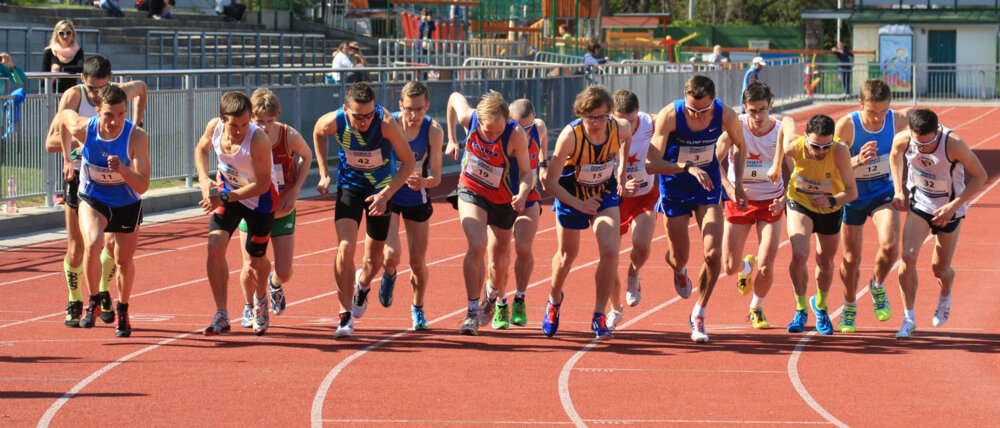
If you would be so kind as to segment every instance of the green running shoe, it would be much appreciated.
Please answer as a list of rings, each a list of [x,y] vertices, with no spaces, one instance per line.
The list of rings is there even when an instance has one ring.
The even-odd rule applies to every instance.
[[[869,286],[871,295],[873,300],[873,307],[876,318],[880,321],[886,321],[890,319],[891,315],[891,308],[886,296],[885,287],[875,288],[874,286],[875,282],[873,278]]]
[[[508,329],[510,325],[509,310],[509,305],[501,303],[498,298],[495,307],[495,312],[492,321],[492,327],[495,329]]]
[[[526,325],[526,306],[524,298],[519,298],[515,297],[513,301],[512,308],[512,312],[511,319],[510,323],[517,326],[522,326]]]
[[[854,333],[856,330],[855,324],[857,309],[855,306],[845,306],[838,322],[838,330],[843,333]]]

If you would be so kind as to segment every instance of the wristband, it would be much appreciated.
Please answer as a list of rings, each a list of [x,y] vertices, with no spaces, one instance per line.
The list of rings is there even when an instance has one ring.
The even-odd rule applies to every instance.
[[[549,162],[547,158],[546,160],[539,161],[538,166],[540,168],[546,168],[549,166]]]
[[[833,208],[837,206],[837,202],[835,198],[833,196],[829,196],[828,199],[831,208]]]

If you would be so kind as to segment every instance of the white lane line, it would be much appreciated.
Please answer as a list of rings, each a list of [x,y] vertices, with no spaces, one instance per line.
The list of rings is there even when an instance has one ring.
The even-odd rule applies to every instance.
[[[26,381],[30,382],[43,381],[78,381],[82,378],[12,378],[6,378],[0,377],[0,381]]]
[[[583,422],[605,425],[638,424],[727,424],[750,425],[829,425],[824,421],[791,421],[769,420],[703,420],[681,419],[588,419]],[[339,423],[396,424],[459,424],[463,425],[482,424],[528,425],[571,425],[571,422],[561,421],[496,420],[442,420],[420,419],[325,419],[320,422]]]
[[[789,378],[800,397],[812,408],[825,419],[831,423],[843,427],[848,426],[824,409],[811,395],[805,387],[800,378],[797,367],[798,361],[803,350],[811,338],[818,333],[815,329],[808,333],[798,341],[789,358],[787,369]],[[1000,178],[984,190],[971,201],[968,205],[970,208],[974,205],[983,197],[1000,183]],[[869,288],[867,285],[857,292],[856,299],[859,298],[868,292]],[[843,305],[830,315],[831,319],[839,315],[843,309]],[[897,259],[890,269],[890,273],[898,267],[901,259]],[[930,235],[923,241],[922,245],[926,245],[934,235]]]
[[[413,330],[405,330],[385,338],[366,347],[356,352],[339,363],[331,370],[321,383],[314,397],[311,409],[311,426],[314,428],[322,428],[324,420],[322,417],[323,405],[325,403],[327,393],[336,377],[342,372],[345,367],[358,358],[368,352],[382,345],[398,338],[412,331]],[[462,308],[433,320],[427,324],[431,325],[458,315],[467,310],[467,308]],[[572,272],[598,263],[601,259],[596,259],[572,268],[570,271]],[[544,278],[527,286],[529,289],[541,284],[551,281],[551,278]],[[632,246],[619,252],[620,255],[632,250]],[[504,296],[510,296],[514,294],[514,291],[510,291]],[[554,230],[553,226],[545,231]],[[661,238],[659,237],[653,239],[656,240]]]
[[[785,374],[787,371],[755,370],[721,370],[705,369],[701,370],[697,369],[658,369],[636,368],[603,368],[597,367],[589,368],[575,367],[571,370],[579,371],[604,373],[605,372],[667,372],[690,373],[735,373],[758,374]]]

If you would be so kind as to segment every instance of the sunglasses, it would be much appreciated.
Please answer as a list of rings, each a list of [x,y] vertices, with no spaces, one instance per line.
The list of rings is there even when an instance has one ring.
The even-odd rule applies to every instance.
[[[685,104],[685,108],[693,114],[696,115],[701,113],[706,112],[713,108],[714,104],[714,103],[706,107],[701,109],[696,109],[691,106],[687,104]]]
[[[939,127],[936,131],[933,138],[926,142],[922,142],[914,138],[912,131],[911,133],[910,142],[920,146],[925,146],[933,143],[938,140],[941,131]]]
[[[770,108],[765,108],[763,109],[758,110],[752,109],[747,109],[745,110],[748,115],[753,116],[757,116],[766,115],[770,112]]]
[[[600,123],[608,120],[609,118],[609,114],[605,114],[603,115],[585,116],[581,116],[584,120],[590,123]]]
[[[70,30],[62,30],[64,31],[59,31],[57,34],[60,36],[69,36],[74,34],[74,32]]]
[[[521,128],[525,131],[529,131],[535,127],[535,125],[533,122],[532,124],[525,126],[521,126]]]
[[[93,93],[98,92],[106,87],[107,87],[107,85],[101,86],[99,87],[88,84],[84,84],[84,87],[86,91],[91,92]]]
[[[820,151],[829,149],[834,145],[834,141],[831,141],[831,142],[824,145],[819,144],[807,138],[806,137],[806,141],[813,149],[817,150],[821,150]]]
[[[412,114],[416,114],[427,110],[429,106],[425,106],[421,107],[402,107],[402,110],[407,113]],[[358,115],[355,115],[355,118],[358,118]],[[368,117],[371,118],[371,116]]]
[[[345,111],[350,114],[356,120],[361,121],[365,121],[372,120],[375,115],[375,111],[370,112],[366,114],[358,114],[345,107]]]

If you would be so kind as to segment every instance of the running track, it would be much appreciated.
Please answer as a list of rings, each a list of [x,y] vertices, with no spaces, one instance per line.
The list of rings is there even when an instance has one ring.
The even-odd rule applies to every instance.
[[[951,319],[943,329],[930,326],[938,289],[930,273],[931,244],[924,244],[921,256],[921,287],[917,301],[917,337],[907,341],[894,340],[903,311],[894,272],[887,281],[894,314],[886,324],[874,320],[869,296],[860,297],[857,334],[789,335],[783,330],[793,314],[791,288],[786,269],[791,253],[785,240],[778,255],[776,282],[764,307],[773,329],[755,332],[745,321],[749,299],[736,293],[733,278],[721,278],[707,312],[708,344],[692,344],[686,320],[694,303],[676,297],[662,258],[666,248],[660,223],[646,268],[641,305],[626,310],[626,323],[612,340],[593,341],[589,326],[597,251],[592,234],[584,234],[582,250],[569,277],[560,333],[553,339],[541,335],[540,326],[555,245],[554,216],[546,209],[535,243],[536,262],[528,293],[529,326],[500,332],[484,327],[477,338],[457,334],[466,303],[461,271],[465,242],[454,211],[438,197],[431,223],[430,286],[426,306],[431,332],[410,332],[408,274],[399,275],[394,306],[386,310],[374,299],[350,340],[333,340],[337,308],[331,279],[335,243],[330,200],[303,200],[299,206],[295,277],[286,288],[290,306],[260,338],[234,324],[233,334],[209,338],[200,334],[214,311],[204,266],[207,217],[197,216],[145,225],[137,257],[137,280],[132,301],[133,338],[115,339],[112,327],[101,323],[89,330],[62,327],[66,288],[61,274],[62,240],[0,251],[0,425],[19,426],[173,425],[224,426],[277,424],[283,426],[496,424],[591,425],[622,422],[649,425],[722,424],[893,426],[934,425],[988,425],[1000,418],[1000,358],[1000,323],[994,315],[1000,299],[991,284],[999,271],[991,224],[1000,205],[1000,191],[996,190],[1000,144],[993,120],[1000,120],[1000,107],[937,107],[942,123],[954,127],[977,152],[991,177],[968,213],[954,262],[957,274]],[[870,276],[876,243],[872,227],[866,229],[862,283]],[[854,106],[825,106],[794,114],[801,130],[810,115],[820,111],[837,118]],[[229,316],[240,316],[241,297],[235,272],[230,279]],[[700,265],[700,240],[694,240],[689,270],[696,275]],[[230,243],[230,270],[239,269],[238,241]],[[839,314],[841,286],[835,279],[831,312]],[[628,265],[629,235],[622,240],[621,276]]]

